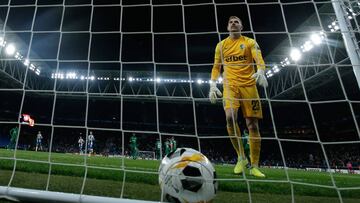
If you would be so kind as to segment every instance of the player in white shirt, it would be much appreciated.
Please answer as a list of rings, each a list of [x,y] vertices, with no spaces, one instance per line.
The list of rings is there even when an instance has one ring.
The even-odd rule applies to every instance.
[[[36,146],[35,150],[38,151],[38,150],[42,150],[42,141],[43,137],[40,130],[39,132],[38,130],[38,133],[36,137]]]
[[[80,136],[78,141],[79,149],[79,153],[82,154],[83,152],[83,146],[85,142],[84,139]]]
[[[93,149],[95,138],[92,132],[93,131],[90,131],[88,137],[88,150],[89,156],[93,153]]]

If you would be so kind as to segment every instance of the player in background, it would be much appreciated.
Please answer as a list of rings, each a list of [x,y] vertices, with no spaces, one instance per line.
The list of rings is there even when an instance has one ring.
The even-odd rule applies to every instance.
[[[158,137],[155,143],[155,151],[156,159],[160,160],[161,158],[161,143]]]
[[[171,151],[171,147],[169,138],[168,137],[164,143],[165,149],[165,155],[168,155]]]
[[[138,155],[138,149],[137,138],[134,132],[133,134],[130,138],[129,142],[130,150],[130,155],[133,159],[137,159]]]
[[[347,170],[348,168],[348,173],[351,174],[355,173],[354,172],[352,164],[350,160],[346,163]]]
[[[177,147],[177,143],[175,139],[174,140],[174,136],[173,136],[170,141],[171,143],[170,147],[171,145],[171,152],[172,152],[176,151]]]
[[[250,174],[257,177],[266,177],[259,169],[259,161],[261,145],[261,138],[259,130],[258,120],[262,118],[262,110],[256,83],[266,88],[268,84],[265,75],[265,64],[259,46],[255,40],[240,34],[243,28],[241,20],[236,16],[231,16],[228,20],[227,29],[229,32],[229,36],[217,44],[215,51],[214,63],[211,74],[211,78],[209,96],[211,103],[216,103],[217,97],[221,97],[222,93],[216,86],[216,82],[221,74],[221,69],[223,66],[223,105],[226,116],[227,130],[233,146],[237,153],[238,159],[234,169],[234,174],[241,174],[248,163],[246,159],[241,141],[241,132],[238,123],[238,110],[240,107],[246,121],[246,125],[249,131],[250,153],[251,165]],[[255,61],[257,68],[257,72],[255,72],[254,63]]]
[[[170,154],[173,150],[173,145],[172,138],[168,138],[169,146],[170,150]]]
[[[88,154],[90,157],[92,153],[93,155],[94,151],[95,150],[93,150],[95,138],[92,132],[93,131],[90,131],[88,137]]]
[[[79,154],[83,154],[83,147],[85,142],[83,138],[82,137],[81,135],[78,140],[79,152]]]
[[[43,150],[42,145],[42,141],[43,137],[40,130],[39,132],[38,130],[38,133],[36,137],[36,146],[35,151],[42,150]]]
[[[10,141],[7,147],[9,149],[15,149],[17,137],[18,137],[19,128],[17,127],[15,127],[11,129],[9,133],[10,133]]]

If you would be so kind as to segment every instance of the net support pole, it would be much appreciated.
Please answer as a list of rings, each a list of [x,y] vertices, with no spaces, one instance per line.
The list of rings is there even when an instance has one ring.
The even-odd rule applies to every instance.
[[[45,202],[69,203],[79,202],[84,203],[100,203],[98,202],[105,203],[154,203],[156,202],[148,201],[136,200],[128,199],[124,199],[108,197],[103,197],[87,195],[73,194],[69,193],[55,192],[39,190],[19,188],[13,187],[8,187],[0,186],[0,200],[3,198],[11,200],[20,201]]]
[[[359,88],[360,90],[360,55],[355,36],[350,30],[351,25],[344,9],[343,8],[343,4],[344,4],[343,0],[331,0],[338,22],[342,35],[347,53],[350,59],[357,82]]]

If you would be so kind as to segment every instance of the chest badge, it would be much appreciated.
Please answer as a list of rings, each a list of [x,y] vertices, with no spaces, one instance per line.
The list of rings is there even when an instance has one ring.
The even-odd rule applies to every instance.
[[[243,49],[241,50],[245,49],[245,45],[243,44],[241,44],[240,47],[240,49]]]

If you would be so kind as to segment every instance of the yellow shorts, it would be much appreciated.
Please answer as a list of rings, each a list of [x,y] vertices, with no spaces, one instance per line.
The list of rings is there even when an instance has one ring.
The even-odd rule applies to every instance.
[[[256,86],[247,86],[243,87],[227,85],[224,85],[223,94],[223,103],[224,109],[230,109],[228,108],[238,109],[240,106],[244,117],[250,117],[261,118],[263,117],[261,104]]]

